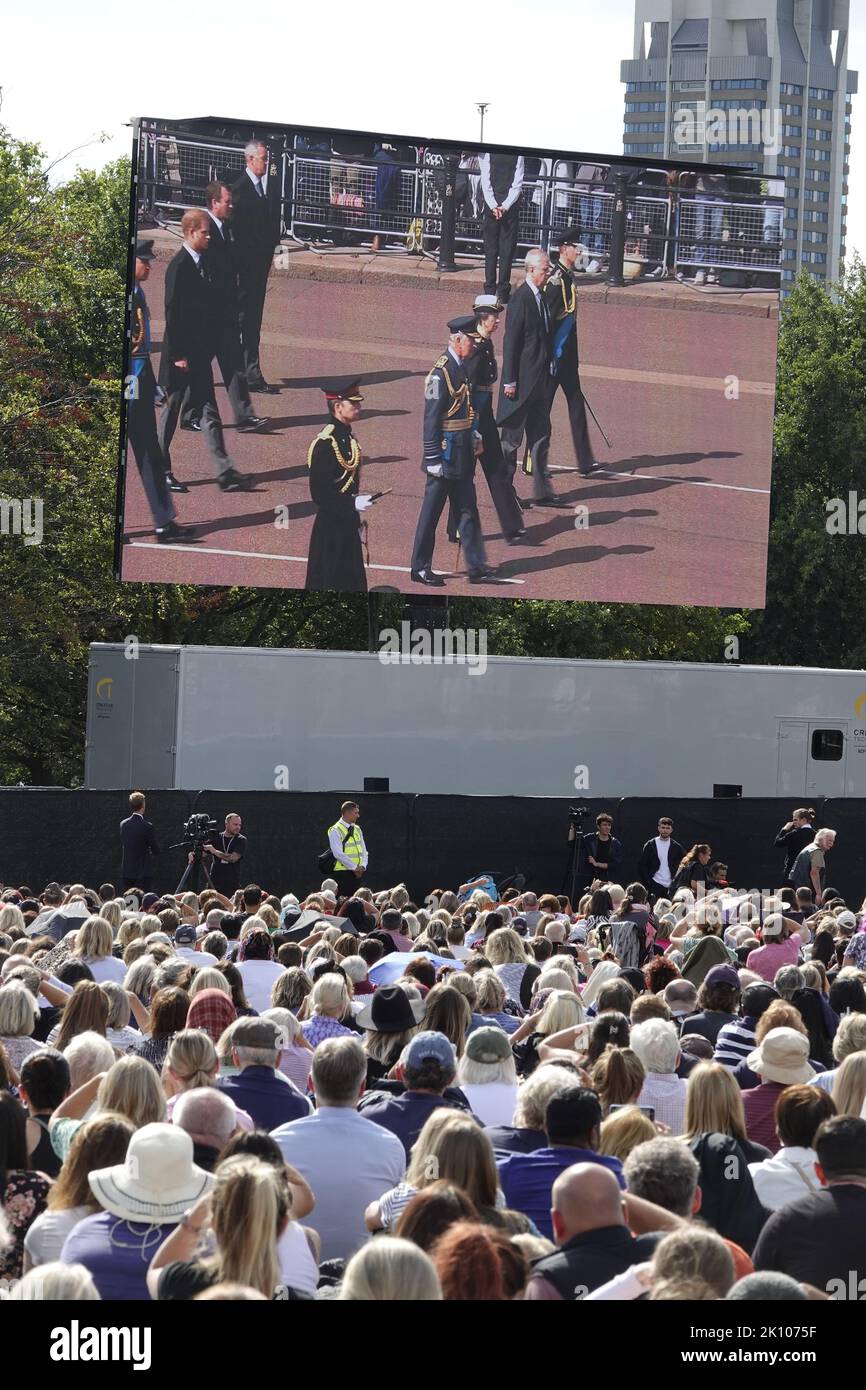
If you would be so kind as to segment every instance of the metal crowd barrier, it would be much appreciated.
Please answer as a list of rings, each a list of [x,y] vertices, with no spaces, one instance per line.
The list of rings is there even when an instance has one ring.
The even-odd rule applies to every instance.
[[[518,259],[532,246],[554,249],[559,232],[572,229],[593,259],[608,267],[612,280],[623,273],[618,257],[625,259],[627,277],[636,264],[649,271],[661,266],[669,273],[727,268],[780,274],[783,204],[721,194],[700,196],[662,187],[641,189],[619,176],[616,182],[564,176],[561,165],[549,160],[552,170],[524,184],[518,215]],[[442,233],[446,159],[439,151],[420,151],[414,164],[378,158],[359,160],[321,152],[271,148],[271,167],[280,181],[284,233],[298,240],[338,245],[367,243],[375,236],[390,238],[391,245],[435,255],[446,240]],[[213,143],[163,132],[142,131],[140,146],[139,190],[142,209],[153,217],[176,217],[188,208],[203,206],[205,187],[213,180],[239,177],[245,166],[243,145]],[[484,198],[475,159],[467,156],[457,173],[452,248],[461,258],[482,258]],[[456,169],[456,158],[449,166],[451,176]]]

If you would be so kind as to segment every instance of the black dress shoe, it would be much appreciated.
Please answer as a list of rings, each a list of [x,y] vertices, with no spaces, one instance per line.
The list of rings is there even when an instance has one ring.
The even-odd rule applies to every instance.
[[[201,423],[196,417],[181,421],[181,429],[184,430],[199,432],[201,431]]]
[[[238,432],[260,432],[268,427],[270,421],[265,417],[256,417],[254,416],[237,425]]]
[[[572,504],[565,499],[554,496],[536,500],[535,505],[539,507],[563,509],[571,509]]]
[[[166,485],[169,491],[179,493],[187,493],[189,489],[187,485],[175,477],[171,471],[168,471],[165,476]]]
[[[508,544],[517,544],[521,542],[528,532],[525,527],[518,530],[506,533],[505,538]]]
[[[232,469],[217,478],[218,485],[222,491],[233,492],[250,490],[254,485],[253,479],[247,475],[241,474]]]
[[[591,467],[587,469],[580,469],[580,476],[587,478],[600,469],[601,465],[597,463],[593,463]]]
[[[468,577],[470,583],[482,583],[495,578],[497,573],[496,569],[488,566],[485,566],[474,570],[470,570]]]
[[[192,540],[196,534],[194,527],[182,525],[171,520],[166,526],[157,528],[155,533],[159,543],[167,544],[184,542]]]
[[[279,394],[280,388],[267,382],[263,379],[256,381],[247,383],[249,391],[253,393],[266,394]]]
[[[445,580],[439,575],[430,570],[423,569],[421,570],[411,570],[410,575],[413,582],[432,587],[445,587]]]

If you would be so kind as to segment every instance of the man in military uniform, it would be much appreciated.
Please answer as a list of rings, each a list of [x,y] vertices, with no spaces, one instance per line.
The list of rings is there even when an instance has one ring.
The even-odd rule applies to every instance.
[[[576,315],[576,290],[573,269],[578,253],[578,243],[574,232],[563,232],[559,238],[559,257],[557,266],[543,290],[550,317],[552,358],[555,372],[551,379],[551,409],[557,389],[562,389],[567,400],[571,433],[579,470],[583,476],[589,476],[597,466],[589,437],[585,403],[580,383]]]
[[[134,454],[147,500],[155,525],[157,538],[160,544],[191,540],[195,534],[193,528],[177,524],[174,504],[166,485],[166,465],[157,435],[155,416],[155,404],[161,393],[156,381],[150,359],[151,341],[149,309],[142,286],[149,276],[151,263],[154,257],[152,240],[139,240],[136,244],[135,278],[136,282],[133,295],[131,333],[131,376],[127,391],[128,408],[127,415],[128,442]]]
[[[362,399],[358,380],[330,385],[323,389],[329,412],[329,422],[315,438],[308,452],[310,492],[317,509],[309,546],[306,589],[367,592],[367,582],[360,535],[361,515],[371,504],[370,495],[359,492],[361,451],[350,426],[360,416]]]
[[[449,321],[449,349],[438,358],[425,383],[424,443],[422,468],[426,475],[425,493],[415,535],[411,563],[411,577],[414,582],[433,587],[442,587],[445,580],[432,569],[436,529],[446,503],[452,500],[457,520],[457,528],[467,556],[470,582],[477,583],[489,579],[495,571],[487,565],[473,480],[476,453],[483,447],[481,436],[475,431],[469,381],[463,365],[475,346],[472,335],[476,326],[475,314],[462,316]]]

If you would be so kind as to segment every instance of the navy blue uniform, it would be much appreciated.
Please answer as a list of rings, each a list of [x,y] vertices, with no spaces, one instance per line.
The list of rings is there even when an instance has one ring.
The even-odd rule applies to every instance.
[[[497,515],[503,535],[512,536],[523,529],[523,518],[511,474],[506,466],[492,405],[493,388],[498,376],[496,357],[492,340],[480,334],[474,334],[475,348],[464,364],[467,377],[470,383],[471,402],[475,417],[475,428],[481,435],[484,447],[479,459]]]
[[[426,475],[426,487],[415,536],[411,564],[412,571],[431,570],[437,525],[447,502],[452,501],[459,532],[471,571],[482,569],[486,562],[473,479],[475,460],[474,416],[470,396],[470,387],[463,364],[449,351],[438,358],[425,383],[424,444],[422,467]]]
[[[579,468],[584,473],[591,472],[595,462],[589,436],[584,399],[580,383],[577,336],[576,289],[573,274],[560,263],[546,285],[544,295],[551,321],[551,345],[555,373],[551,379],[551,406],[557,390],[561,388],[566,396],[573,444]]]

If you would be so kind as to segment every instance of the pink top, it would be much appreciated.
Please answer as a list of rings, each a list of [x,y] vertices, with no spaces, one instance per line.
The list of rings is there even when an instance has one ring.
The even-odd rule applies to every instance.
[[[797,965],[801,943],[799,935],[794,935],[783,941],[772,941],[752,951],[747,957],[746,968],[759,974],[765,981],[772,983],[776,973],[783,965]]]

